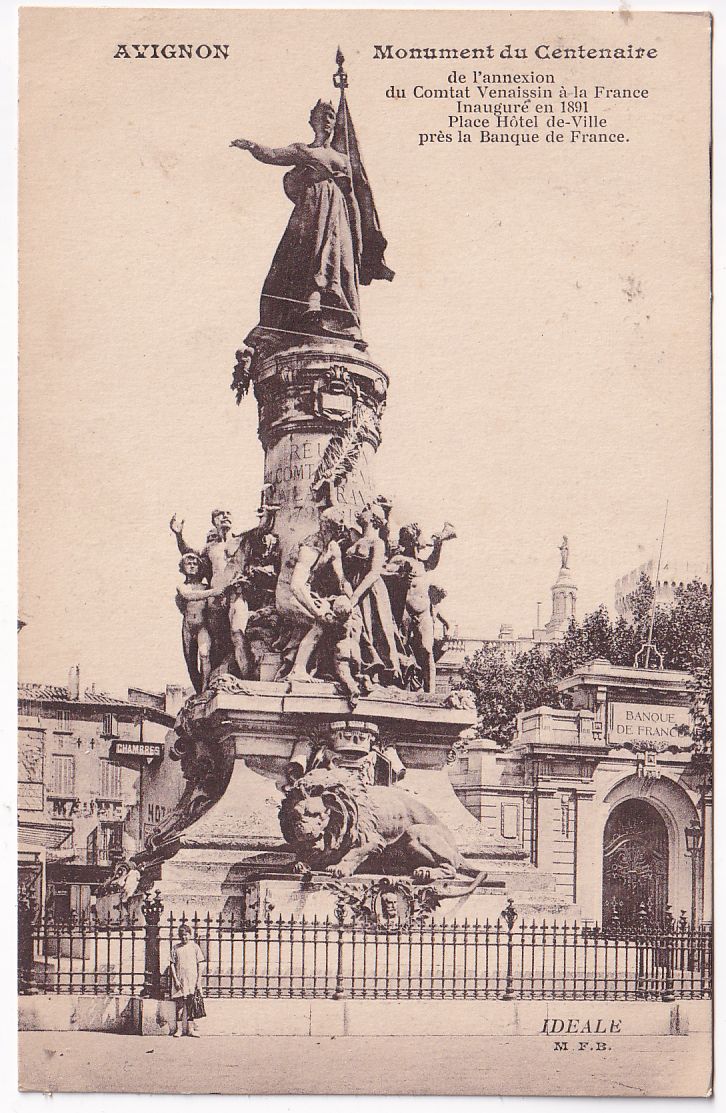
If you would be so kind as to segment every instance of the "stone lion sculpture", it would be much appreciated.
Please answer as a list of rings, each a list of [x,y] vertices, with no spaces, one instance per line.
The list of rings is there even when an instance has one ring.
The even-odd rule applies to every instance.
[[[406,791],[393,787],[363,785],[354,774],[338,769],[315,769],[297,780],[289,790],[280,808],[279,819],[284,838],[294,849],[298,858],[294,868],[299,872],[320,869],[336,877],[350,876],[366,864],[371,872],[405,873],[422,882],[452,878],[460,871],[468,874],[451,833],[428,807]]]

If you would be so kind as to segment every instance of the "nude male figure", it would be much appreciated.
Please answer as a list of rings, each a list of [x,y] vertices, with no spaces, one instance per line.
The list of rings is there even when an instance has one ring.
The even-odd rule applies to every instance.
[[[183,650],[191,682],[196,692],[201,692],[207,687],[211,670],[211,658],[212,640],[208,623],[208,603],[215,597],[211,587],[204,583],[204,568],[200,556],[195,552],[189,551],[180,559],[179,568],[185,578],[184,583],[178,586],[176,594],[176,604],[183,616],[182,629],[182,638]]]
[[[404,612],[400,617],[401,624],[408,635],[412,652],[423,674],[424,690],[428,693],[435,692],[436,670],[434,652],[434,621],[430,591],[430,581],[428,573],[438,566],[445,538],[435,534],[431,541],[431,553],[424,559],[419,558],[419,549],[426,547],[421,544],[421,530],[416,522],[400,528],[396,553],[390,559],[386,567],[389,573],[396,573],[402,577],[406,586]]]
[[[237,571],[233,562],[242,535],[235,535],[232,531],[232,521],[230,512],[223,509],[214,509],[211,515],[213,529],[208,533],[206,542],[200,553],[187,544],[183,536],[184,521],[179,522],[175,514],[170,521],[170,528],[174,534],[181,554],[196,553],[201,561],[203,575],[208,579],[211,592],[207,608],[208,627],[212,643],[210,653],[212,668],[217,668],[230,652],[237,636],[243,637],[249,612],[247,605],[238,593],[233,593],[230,599],[225,598],[225,590],[231,587]]]
[[[351,595],[352,589],[343,572],[340,542],[347,531],[342,512],[335,507],[322,512],[318,531],[306,537],[288,559],[286,569],[289,576],[281,576],[278,586],[276,601],[278,611],[290,622],[305,630],[296,650],[294,662],[286,680],[309,681],[313,679],[310,670],[311,658],[327,626],[335,621],[329,602],[314,592],[311,583],[314,575],[327,565],[331,566],[341,594]]]

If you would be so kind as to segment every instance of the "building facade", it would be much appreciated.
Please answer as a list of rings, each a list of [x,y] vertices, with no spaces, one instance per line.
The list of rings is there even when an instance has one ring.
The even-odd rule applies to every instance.
[[[136,852],[143,843],[144,819],[140,807],[140,791],[143,769],[162,762],[168,732],[174,721],[174,702],[183,699],[183,690],[169,689],[162,697],[131,688],[125,700],[91,688],[82,689],[78,667],[72,668],[67,687],[29,683],[18,685],[18,776],[19,884],[30,887],[38,904],[61,918],[87,911],[99,886],[108,878],[115,862]]]
[[[699,922],[711,920],[712,822],[711,755],[698,752],[693,741],[686,672],[619,667],[598,659],[559,683],[560,690],[571,698],[572,710],[540,707],[519,715],[515,740],[506,748],[488,740],[475,740],[459,757],[451,773],[456,792],[492,839],[500,837],[523,849],[569,915],[603,924],[634,922],[640,915],[661,922],[668,911]]]

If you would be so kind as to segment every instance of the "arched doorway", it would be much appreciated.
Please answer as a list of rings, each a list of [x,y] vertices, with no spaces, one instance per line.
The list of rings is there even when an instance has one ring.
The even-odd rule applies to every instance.
[[[641,904],[645,906],[649,923],[662,921],[668,901],[668,836],[664,821],[655,807],[641,799],[628,799],[617,805],[608,818],[603,837],[603,925],[610,925],[615,916],[623,926],[635,925]]]

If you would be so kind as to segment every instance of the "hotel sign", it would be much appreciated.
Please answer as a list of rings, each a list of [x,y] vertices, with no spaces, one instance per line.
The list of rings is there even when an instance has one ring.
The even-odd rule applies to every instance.
[[[164,752],[164,747],[163,743],[131,742],[117,741],[113,743],[112,752],[113,756],[119,757],[123,756],[145,758],[153,758],[162,757]]]
[[[668,749],[678,750],[691,745],[692,722],[689,708],[684,706],[620,703],[610,703],[609,741],[610,745],[622,745],[634,750],[659,752]]]

